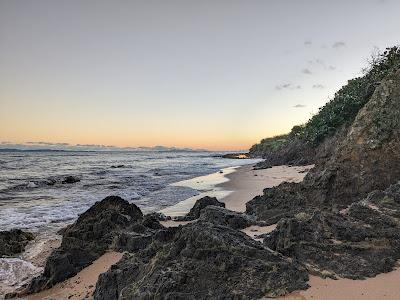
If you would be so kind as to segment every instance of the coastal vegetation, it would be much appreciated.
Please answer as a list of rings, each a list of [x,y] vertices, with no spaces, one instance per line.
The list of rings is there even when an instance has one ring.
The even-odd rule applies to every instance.
[[[294,126],[290,133],[269,138],[266,138],[251,147],[250,152],[253,156],[265,156],[272,152],[282,151],[285,147],[293,147],[294,144],[302,143],[306,147],[314,148],[320,145],[326,138],[334,135],[340,129],[350,125],[359,111],[368,101],[382,79],[396,71],[400,66],[400,46],[394,46],[372,56],[368,67],[363,70],[363,76],[352,79],[336,93],[332,100],[328,101],[306,124]]]

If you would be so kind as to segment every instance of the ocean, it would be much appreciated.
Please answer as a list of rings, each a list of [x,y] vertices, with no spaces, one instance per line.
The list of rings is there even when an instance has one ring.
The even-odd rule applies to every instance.
[[[220,158],[221,153],[209,152],[177,151],[129,151],[123,152],[109,151],[88,152],[56,151],[6,151],[0,153],[0,230],[9,230],[15,228],[25,229],[39,233],[54,232],[73,222],[79,214],[83,212],[96,202],[110,195],[118,195],[141,208],[144,213],[159,211],[200,193],[200,191],[186,185],[180,186],[177,182],[216,172],[223,168],[252,163],[257,160],[246,159],[242,160]],[[74,183],[62,183],[68,175],[81,180]]]

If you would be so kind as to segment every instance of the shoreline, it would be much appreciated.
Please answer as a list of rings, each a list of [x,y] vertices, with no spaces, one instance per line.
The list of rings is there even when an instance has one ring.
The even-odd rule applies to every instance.
[[[219,200],[225,203],[228,209],[240,212],[245,211],[245,203],[250,200],[255,196],[262,193],[264,188],[274,186],[286,180],[293,181],[301,181],[306,174],[305,170],[309,169],[312,166],[300,167],[295,167],[281,166],[268,169],[258,170],[253,170],[253,164],[225,168],[220,171],[206,175],[175,183],[173,185],[190,187],[200,192],[198,196],[191,197],[176,204],[160,211],[161,212],[167,211],[174,216],[185,214],[191,209],[196,200],[206,195],[213,195],[219,197]],[[87,299],[93,299],[92,294],[99,275],[106,271],[122,257],[122,253],[114,252],[107,252],[89,266],[82,270],[77,275],[62,282],[47,290],[34,294],[25,296],[17,299],[35,300],[46,299],[81,299],[75,296],[83,296]],[[258,241],[256,235],[271,232],[276,226],[251,226],[241,231]],[[172,221],[159,222],[165,226],[177,226],[189,223]],[[41,256],[41,262],[45,258]],[[47,250],[45,255],[50,254]]]
[[[264,189],[276,186],[285,181],[290,182],[301,182],[309,169],[314,165],[302,166],[276,166],[271,168],[253,170],[254,164],[250,164],[225,168],[218,172],[213,173],[174,183],[171,185],[178,186],[189,187],[199,192],[199,195],[188,198],[176,204],[158,211],[170,217],[182,216],[189,212],[197,200],[205,196],[215,197],[220,201],[225,203],[227,209],[239,212],[245,212],[245,204],[256,196],[262,194]]]
[[[185,200],[168,208],[170,213],[177,215],[188,212],[193,205],[196,199],[212,194],[225,195],[219,201],[224,202],[227,209],[239,212],[245,212],[245,204],[255,196],[261,194],[265,188],[276,186],[285,181],[298,182],[302,181],[307,172],[312,166],[293,167],[285,166],[277,166],[269,169],[253,170],[253,164],[227,168],[218,172],[175,183],[173,185],[182,185],[196,188],[201,194]],[[336,280],[332,279],[325,279],[311,275],[308,282],[310,286],[307,290],[297,291],[275,299],[284,300],[303,300],[322,299],[326,300],[343,299],[361,299],[365,300],[382,299],[395,300],[400,293],[400,269],[398,268],[391,272],[380,274],[375,277],[362,280],[355,280],[340,278]],[[116,252],[107,252],[89,266],[81,271],[77,275],[62,282],[49,289],[36,294],[28,295],[18,299],[34,300],[45,299],[93,299],[92,295],[99,275],[107,270],[114,264],[119,261],[123,254]],[[276,224],[268,226],[250,226],[241,231],[258,241],[263,242],[257,236],[264,233],[268,233],[276,229]],[[159,222],[166,227],[184,225],[191,222],[170,221]]]

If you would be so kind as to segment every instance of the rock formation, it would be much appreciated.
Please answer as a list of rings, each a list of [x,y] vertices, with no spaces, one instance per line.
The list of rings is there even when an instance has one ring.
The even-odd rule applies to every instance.
[[[191,221],[199,218],[200,216],[201,210],[208,206],[212,206],[225,207],[224,203],[218,201],[217,198],[213,197],[206,196],[202,198],[197,200],[195,204],[191,209],[187,215],[182,217],[178,217],[177,220],[182,221]]]
[[[168,230],[169,234],[163,234],[161,239],[155,240],[149,247],[134,254],[128,254],[108,271],[100,276],[94,296],[96,300],[129,299],[255,299],[265,296],[275,297],[297,289],[303,289],[307,287],[308,276],[306,271],[298,265],[287,260],[241,232],[222,226],[200,221],[191,224]]]
[[[24,251],[25,247],[28,243],[30,241],[34,239],[34,235],[32,233],[23,231],[19,229],[16,229],[8,231],[0,231],[0,257],[7,256],[14,256]]]
[[[264,244],[270,248],[296,260],[307,268],[310,272],[323,276],[335,277],[339,276],[355,279],[361,279],[374,276],[380,273],[392,271],[400,255],[400,184],[396,184],[382,192],[374,191],[365,199],[352,205],[347,209],[338,213],[316,210],[311,213],[300,213],[291,218],[285,218],[279,221],[276,229],[264,239]]]
[[[337,144],[329,159],[319,162],[307,175],[301,184],[291,184],[285,183],[277,187],[264,190],[264,195],[255,198],[247,204],[247,213],[255,215],[260,219],[272,223],[285,216],[293,215],[310,207],[319,207],[327,209],[339,210],[363,198],[370,192],[376,189],[384,189],[397,182],[400,178],[400,69],[381,82],[366,105],[361,109],[341,142]]]
[[[63,230],[63,236],[61,246],[53,252],[47,260],[43,274],[32,281],[28,291],[32,292],[36,292],[49,287],[74,275],[87,266],[113,246],[113,242],[118,238],[122,231],[132,227],[132,231],[138,230],[143,234],[148,228],[140,223],[145,220],[141,211],[136,205],[131,204],[119,197],[111,196],[95,204],[88,210],[80,216],[76,222]]]

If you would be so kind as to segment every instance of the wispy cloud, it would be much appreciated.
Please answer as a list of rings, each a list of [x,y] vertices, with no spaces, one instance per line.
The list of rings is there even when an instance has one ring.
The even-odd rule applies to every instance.
[[[338,41],[332,44],[332,48],[338,49],[339,48],[345,47],[346,46],[345,42],[342,41]]]
[[[324,85],[320,84],[315,84],[311,87],[314,89],[323,89],[326,87]]]
[[[285,83],[283,84],[282,84],[275,86],[275,89],[278,90],[294,90],[301,89],[301,86],[299,85],[295,85],[291,83]]]
[[[336,67],[332,65],[327,64],[321,59],[317,58],[315,59],[309,60],[307,61],[309,65],[315,66],[319,66],[326,70],[332,71],[336,69]]]
[[[306,68],[304,68],[304,70],[303,68],[301,72],[304,74],[311,75],[312,73],[310,69]]]
[[[302,104],[297,104],[292,107],[294,108],[303,108],[307,106],[303,104]]]
[[[312,41],[308,39],[309,40],[305,40],[304,42],[304,46],[309,47],[312,45]]]

